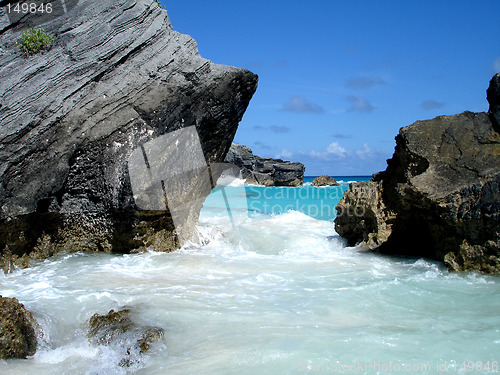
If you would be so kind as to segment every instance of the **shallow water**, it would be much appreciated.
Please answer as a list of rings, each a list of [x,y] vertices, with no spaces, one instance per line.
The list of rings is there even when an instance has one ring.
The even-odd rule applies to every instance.
[[[171,254],[150,252],[132,255],[72,254],[45,261],[32,268],[0,276],[0,293],[5,296],[15,296],[31,310],[43,328],[44,335],[37,353],[27,360],[0,361],[0,374],[247,374],[354,373],[497,373],[500,349],[500,278],[491,276],[450,273],[438,263],[424,259],[387,257],[350,248],[334,233],[332,220],[319,220],[293,210],[271,215],[254,210],[247,213],[244,201],[248,195],[248,188],[236,185],[227,189],[232,209],[232,223],[225,210],[225,204],[216,193],[208,199],[202,213],[200,233],[211,242],[201,245],[189,245]],[[117,366],[123,355],[123,347],[94,347],[86,338],[87,321],[95,313],[104,313],[125,306],[131,307],[139,323],[163,327],[166,338],[129,369]],[[275,205],[280,205],[279,199],[269,199]]]

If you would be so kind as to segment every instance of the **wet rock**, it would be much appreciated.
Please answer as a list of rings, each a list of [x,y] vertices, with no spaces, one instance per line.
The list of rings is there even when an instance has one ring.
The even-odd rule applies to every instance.
[[[149,351],[152,345],[160,343],[163,339],[164,335],[164,330],[158,327],[140,326],[135,323],[132,318],[132,313],[130,309],[124,309],[117,311],[111,310],[105,315],[94,314],[89,321],[89,331],[88,336],[91,341],[99,345],[103,345],[108,346],[112,345],[120,347],[123,352],[124,356],[118,364],[123,367],[129,367],[140,359],[140,355]]]
[[[160,342],[164,336],[164,332],[162,329],[155,327],[150,327],[143,332],[137,340],[136,345],[140,350],[140,354],[147,352],[150,348],[152,344]]]
[[[268,186],[299,186],[303,184],[304,178],[305,167],[302,163],[285,161],[280,159],[264,158],[253,154],[252,150],[247,146],[234,143],[233,142],[224,162],[236,165],[240,168],[242,177],[246,180],[247,183]]]
[[[130,309],[124,309],[116,312],[112,309],[105,315],[94,314],[89,321],[89,331],[88,336],[94,340],[99,344],[104,345],[108,345],[125,333],[131,330],[133,323],[130,317]]]
[[[394,155],[389,161],[386,171],[376,174],[370,182],[352,183],[337,207],[338,213],[335,222],[335,230],[351,244],[392,254],[404,254],[428,257],[443,261],[449,268],[459,271],[477,271],[500,274],[500,136],[487,113],[465,112],[454,116],[441,116],[431,120],[420,121],[401,129],[397,137]],[[493,97],[488,91],[488,100]],[[490,100],[490,109],[495,102]]]
[[[329,176],[319,176],[315,178],[312,183],[312,186],[338,186],[339,184],[333,177]]]
[[[36,330],[37,324],[31,313],[15,298],[4,297],[0,296],[0,359],[17,358],[24,358],[35,354],[37,347],[37,343]]]
[[[41,259],[61,251],[103,251],[126,252],[154,245],[157,250],[171,251],[179,246],[169,210],[149,211],[138,209],[131,186],[128,165],[129,156],[141,146],[168,133],[192,126],[196,127],[204,157],[208,163],[222,162],[230,146],[240,120],[257,86],[257,76],[247,70],[215,64],[199,56],[196,42],[189,36],[173,31],[167,12],[150,0],[119,0],[111,2],[92,0],[74,0],[64,14],[40,17],[29,13],[1,30],[0,48],[4,53],[0,55],[0,229],[0,266],[9,271],[14,265],[26,266],[34,259]],[[51,48],[33,56],[27,56],[15,43],[26,28],[32,26],[41,27],[55,39]]]

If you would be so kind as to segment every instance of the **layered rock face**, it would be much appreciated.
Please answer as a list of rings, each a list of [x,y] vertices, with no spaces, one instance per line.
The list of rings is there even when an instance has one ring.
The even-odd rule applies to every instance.
[[[128,170],[128,159],[135,150],[165,134],[191,126],[195,127],[207,163],[222,162],[230,146],[239,122],[257,86],[257,76],[246,70],[214,64],[198,55],[196,42],[190,37],[173,31],[166,11],[150,0],[119,0],[111,2],[91,0],[78,0],[52,17],[35,18],[30,14],[9,23],[3,7],[0,28],[1,41],[0,48],[0,244],[1,266],[7,270],[12,264],[27,265],[30,259],[43,258],[59,251],[98,250],[124,252],[152,245],[156,250],[171,250],[178,245],[168,210],[139,210],[135,203]],[[16,44],[23,30],[32,26],[41,27],[55,39],[51,49],[29,57]]]
[[[17,358],[24,358],[35,354],[37,346],[36,330],[37,324],[31,313],[15,298],[4,297],[0,296],[0,359]]]
[[[371,181],[352,184],[337,207],[338,215],[335,221],[335,229],[342,236],[348,239],[350,246],[359,244],[368,249],[377,249],[384,252],[399,254],[407,254],[430,257],[444,261],[447,266],[457,271],[472,270],[493,273],[500,273],[500,135],[493,120],[498,113],[492,115],[490,106],[490,114],[466,112],[451,116],[442,116],[426,121],[420,121],[401,129],[396,139],[395,152],[385,171],[375,175]],[[498,92],[498,75],[491,81],[488,97],[493,108],[490,92]]]
[[[253,154],[252,150],[246,146],[238,144],[232,144],[225,160],[226,163],[234,164],[240,168],[242,177],[246,180],[247,183],[268,186],[298,186],[304,183],[304,177],[305,167],[302,163],[285,161],[280,159],[264,158]]]

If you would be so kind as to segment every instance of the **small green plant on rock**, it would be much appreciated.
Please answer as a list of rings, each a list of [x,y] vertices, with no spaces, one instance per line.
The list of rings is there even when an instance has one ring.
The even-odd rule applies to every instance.
[[[22,50],[26,52],[27,55],[31,55],[35,54],[48,47],[53,44],[53,36],[48,35],[43,29],[39,28],[32,28],[22,33],[20,44]]]
[[[165,9],[165,6],[161,4],[159,0],[155,0],[156,4],[157,2],[158,7],[159,7],[163,9]]]

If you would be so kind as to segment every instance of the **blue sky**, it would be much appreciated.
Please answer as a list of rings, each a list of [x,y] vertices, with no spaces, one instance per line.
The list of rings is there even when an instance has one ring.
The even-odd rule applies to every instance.
[[[200,54],[216,63],[246,68],[259,75],[259,85],[236,134],[235,141],[250,146],[257,155],[301,162],[306,165],[306,175],[368,175],[384,169],[394,150],[394,138],[400,128],[416,121],[470,110],[478,112],[488,110],[485,91],[493,74],[500,71],[500,4],[499,0],[418,0],[350,1],[324,0],[212,0],[161,0],[167,10],[174,29],[194,37],[198,44]]]

